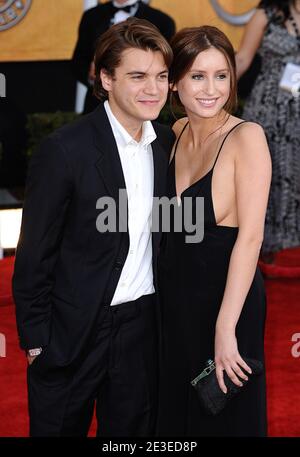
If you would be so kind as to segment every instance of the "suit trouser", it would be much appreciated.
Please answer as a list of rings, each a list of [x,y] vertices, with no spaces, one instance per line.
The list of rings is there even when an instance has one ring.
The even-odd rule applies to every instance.
[[[97,436],[148,436],[154,433],[157,408],[157,367],[158,363],[157,326],[154,295],[147,295],[134,301],[115,306],[104,307],[94,342],[82,363],[71,376],[63,376],[59,382],[42,377],[34,367],[35,361],[28,369],[28,389],[31,436],[86,436],[92,419],[95,403],[98,425]]]

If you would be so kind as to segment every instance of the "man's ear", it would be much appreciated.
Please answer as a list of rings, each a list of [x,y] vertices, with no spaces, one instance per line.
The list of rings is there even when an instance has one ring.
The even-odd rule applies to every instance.
[[[100,72],[100,77],[102,85],[102,86],[105,90],[109,92],[111,89],[112,78],[107,72],[105,69],[101,69]]]
[[[170,91],[174,91],[173,92],[177,91],[177,85],[173,83],[170,83],[169,86]]]

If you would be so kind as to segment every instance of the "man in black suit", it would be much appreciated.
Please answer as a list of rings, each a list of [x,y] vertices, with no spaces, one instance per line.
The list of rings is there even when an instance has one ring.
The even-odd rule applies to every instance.
[[[166,100],[168,89],[168,68],[172,59],[171,47],[153,25],[146,21],[132,18],[110,28],[104,35],[96,50],[95,61],[96,72],[95,93],[104,101],[94,112],[83,117],[75,123],[61,128],[44,140],[38,152],[33,155],[29,171],[20,238],[17,250],[13,283],[20,347],[28,352],[28,387],[31,436],[71,436],[87,434],[96,400],[99,436],[146,436],[153,433],[156,413],[157,387],[157,346],[158,312],[155,292],[157,287],[156,264],[160,235],[150,229],[153,197],[164,196],[169,151],[175,138],[170,128],[149,121],[156,119]],[[123,224],[122,231],[118,223],[107,231],[107,201],[115,202],[115,208],[108,214]],[[121,189],[126,198],[118,199]]]
[[[72,63],[73,71],[78,81],[85,85],[88,89],[85,100],[84,113],[90,112],[96,108],[99,102],[93,95],[94,72],[93,61],[96,41],[111,25],[130,16],[146,19],[157,27],[165,38],[169,41],[175,32],[175,22],[170,16],[162,12],[147,5],[140,0],[114,0],[97,6],[86,11],[83,15],[80,23],[77,43],[73,54]]]

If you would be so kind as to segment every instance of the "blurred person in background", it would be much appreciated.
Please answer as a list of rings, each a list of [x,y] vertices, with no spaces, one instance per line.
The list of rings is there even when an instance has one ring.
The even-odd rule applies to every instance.
[[[260,123],[265,130],[268,140],[272,159],[273,171],[271,189],[266,218],[264,242],[262,248],[262,260],[268,263],[274,262],[276,252],[282,249],[300,246],[300,95],[297,87],[300,80],[300,0],[264,0],[259,3],[258,8],[246,27],[240,48],[236,55],[237,74],[240,78],[248,69],[257,51],[261,57],[261,68],[250,95],[246,98],[243,114],[245,119]]]

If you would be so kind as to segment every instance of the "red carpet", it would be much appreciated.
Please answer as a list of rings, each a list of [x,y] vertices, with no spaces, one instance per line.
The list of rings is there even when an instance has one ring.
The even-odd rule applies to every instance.
[[[0,306],[5,306],[13,304],[11,284],[11,278],[13,267],[14,257],[9,257],[0,261]],[[1,333],[1,328],[0,331]]]
[[[298,333],[300,343],[300,281],[299,276],[295,275],[295,268],[300,267],[300,250],[293,249],[280,254],[276,259],[277,269],[271,272],[276,279],[266,280],[266,286],[268,301],[268,310],[266,334],[266,354],[268,399],[269,436],[288,437],[300,437],[300,344],[297,352],[295,346],[294,352],[297,357],[292,356],[292,347],[297,343],[292,341],[292,336]],[[12,257],[0,261],[0,333],[6,336],[6,358],[0,358],[0,390],[1,394],[0,405],[0,437],[23,437],[28,436],[28,427],[26,387],[26,361],[23,353],[19,349],[15,324],[14,309],[10,285],[13,263]],[[90,431],[90,436],[95,436],[95,420]],[[264,271],[270,274],[270,265]]]

